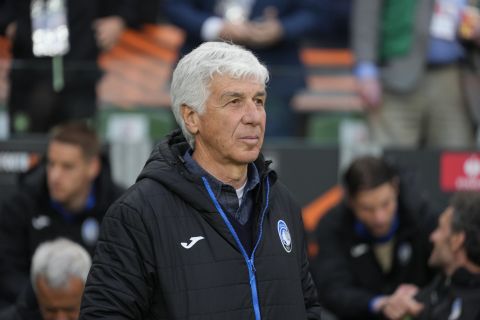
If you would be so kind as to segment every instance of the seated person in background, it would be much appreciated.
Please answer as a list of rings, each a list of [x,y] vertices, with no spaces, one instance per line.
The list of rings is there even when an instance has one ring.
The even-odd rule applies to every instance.
[[[345,201],[328,213],[320,222],[315,233],[317,239],[319,250],[312,264],[312,271],[319,293],[320,300],[326,309],[331,311],[341,319],[370,319],[381,318],[383,308],[396,288],[403,283],[411,283],[424,286],[431,279],[432,273],[427,264],[431,249],[428,239],[430,233],[436,226],[436,216],[423,199],[418,196],[404,175],[400,176],[392,166],[383,159],[370,156],[355,159],[345,173],[343,179],[346,196]]]
[[[95,131],[83,122],[62,124],[53,130],[47,150],[46,166],[40,166],[25,178],[21,190],[5,203],[0,209],[0,309],[14,303],[18,295],[28,283],[31,258],[37,246],[42,242],[62,236],[81,244],[92,255],[97,240],[99,225],[108,207],[123,191],[112,182],[107,162],[100,154],[101,150],[100,143]]]
[[[58,239],[40,244],[33,256],[30,275],[31,283],[19,297],[16,306],[8,307],[0,316],[1,320],[75,320],[79,319],[80,304],[86,280],[91,264],[91,258],[87,251],[78,244],[63,238]]]
[[[458,192],[452,199],[450,204],[440,217],[437,229],[431,234],[430,239],[433,244],[433,250],[429,260],[430,266],[440,268],[442,272],[434,279],[430,285],[420,291],[414,301],[413,296],[416,292],[411,289],[411,296],[407,298],[403,295],[399,295],[395,304],[401,304],[408,309],[408,313],[419,319],[426,320],[480,320],[480,192]],[[390,319],[403,319],[405,315],[401,313],[399,309],[387,303],[385,310]],[[397,291],[406,290],[400,287]]]

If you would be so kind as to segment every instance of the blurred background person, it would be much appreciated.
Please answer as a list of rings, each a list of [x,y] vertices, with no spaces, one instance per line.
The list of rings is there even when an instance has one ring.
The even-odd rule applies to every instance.
[[[318,253],[313,262],[311,268],[319,293],[320,300],[326,309],[332,312],[341,319],[370,319],[381,318],[383,307],[397,287],[405,282],[424,286],[434,276],[427,263],[431,248],[428,238],[431,231],[435,228],[437,216],[423,198],[419,197],[410,180],[398,173],[395,167],[382,158],[365,155],[354,160],[343,175],[343,182],[346,195],[343,202],[325,215],[320,221],[315,232],[318,245]]]
[[[318,17],[322,19],[322,21],[314,31],[311,37],[307,37],[307,45],[310,41],[315,48],[348,48],[350,45],[350,32],[351,10],[353,0],[316,0],[311,2],[317,13]]]
[[[399,303],[409,307],[409,315],[413,315],[416,319],[429,320],[445,320],[449,319],[462,320],[480,319],[480,192],[458,192],[453,197],[449,205],[439,218],[439,222],[437,227],[430,237],[433,246],[433,250],[429,259],[429,264],[442,272],[430,284],[414,297],[417,291],[412,291],[409,299],[401,298]],[[401,319],[408,315],[402,313],[396,308],[387,304],[385,311],[390,319]]]
[[[1,320],[77,320],[79,316],[80,304],[86,280],[91,264],[91,258],[87,251],[77,243],[63,238],[59,238],[54,240],[41,243],[33,255],[30,276],[31,283],[21,294],[15,306],[10,307],[0,314]]]
[[[94,130],[82,121],[57,126],[52,132],[47,149],[46,164],[41,164],[24,179],[22,188],[10,199],[5,202],[0,210],[0,309],[15,302],[16,298],[28,282],[28,274],[33,252],[41,242],[61,236],[77,242],[83,246],[92,254],[96,245],[100,224],[108,207],[123,191],[112,182],[107,159],[101,155],[100,142]]]
[[[466,0],[431,0],[423,1],[407,0],[403,1],[387,0],[355,0],[353,4],[352,21],[352,45],[356,61],[355,74],[358,80],[359,93],[363,99],[374,141],[383,146],[415,147],[424,146],[467,148],[473,146],[473,124],[464,100],[460,78],[460,65],[465,53],[462,41],[471,41],[473,36],[460,32],[464,13],[468,8]],[[480,23],[474,27],[477,33]]]
[[[12,54],[13,60],[9,76],[10,89],[7,103],[11,133],[40,132],[46,133],[52,126],[73,119],[93,119],[96,111],[96,84],[101,74],[96,61],[100,50],[109,50],[117,41],[126,26],[133,26],[137,24],[137,5],[135,0],[103,1],[45,0],[3,0],[3,6],[0,12],[0,26],[4,26],[0,32],[6,35],[12,42]]]
[[[270,71],[268,115],[267,120],[266,135],[272,137],[285,137],[301,135],[303,128],[299,115],[294,112],[290,104],[292,97],[300,88],[304,87],[304,72],[299,57],[299,46],[302,38],[317,28],[322,21],[318,16],[317,11],[307,2],[311,0],[252,0],[248,1],[230,0],[210,0],[202,1],[180,0],[166,0],[165,5],[167,18],[186,32],[186,38],[182,53],[189,52],[203,41],[226,41],[244,46],[256,53],[260,60],[268,66]]]

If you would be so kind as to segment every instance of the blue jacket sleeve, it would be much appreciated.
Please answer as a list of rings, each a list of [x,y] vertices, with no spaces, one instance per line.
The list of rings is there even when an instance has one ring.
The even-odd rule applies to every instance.
[[[278,15],[284,31],[284,38],[287,40],[298,40],[299,37],[303,36],[316,28],[321,28],[322,21],[319,17],[319,12],[311,0],[287,0],[276,3],[275,1],[263,1],[266,3],[258,5],[259,8],[275,7],[279,10]],[[201,37],[201,28],[206,19],[214,15],[213,8],[213,4],[194,5],[194,1],[184,0],[166,0],[165,5],[165,10],[170,21],[186,31],[191,36]],[[262,14],[261,12],[252,13],[258,16]]]
[[[323,21],[320,17],[320,9],[316,9],[310,1],[306,0],[299,0],[291,11],[280,17],[280,21],[283,27],[285,40],[295,40],[312,32],[316,29],[321,29],[325,28]]]
[[[207,19],[213,15],[213,13],[206,10],[200,9],[195,8],[191,2],[186,0],[166,0],[164,5],[165,11],[169,20],[174,24],[185,30],[188,34],[196,37],[201,38],[201,30],[202,26],[206,19]]]

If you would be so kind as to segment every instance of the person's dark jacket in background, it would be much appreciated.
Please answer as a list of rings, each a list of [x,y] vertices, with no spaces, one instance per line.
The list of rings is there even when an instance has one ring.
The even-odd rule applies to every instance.
[[[342,319],[371,319],[376,317],[369,311],[369,302],[376,296],[393,293],[398,285],[404,283],[409,283],[421,286],[427,284],[433,276],[433,271],[428,267],[427,262],[432,248],[429,240],[429,236],[436,226],[437,213],[432,210],[429,204],[416,194],[412,186],[401,179],[397,213],[399,221],[399,226],[394,238],[394,245],[392,266],[389,273],[384,273],[376,259],[372,241],[359,234],[355,230],[356,219],[352,210],[343,202],[321,219],[315,232],[316,239],[319,249],[311,267],[313,276],[319,291],[319,296],[323,306],[331,311]]]
[[[322,21],[322,22],[316,29],[314,34],[309,39],[315,47],[328,48],[349,48],[350,44],[350,26],[351,14],[352,0],[316,0],[312,2],[314,7]]]
[[[438,275],[429,286],[421,290],[416,299],[423,303],[425,307],[423,311],[418,318],[420,320],[447,320],[451,319],[460,320],[480,320],[480,275],[476,275],[471,273],[464,268],[460,268],[449,278],[442,275]]]
[[[268,7],[276,8],[278,17],[284,30],[283,38],[279,43],[263,48],[248,48],[258,55],[260,61],[268,65],[273,77],[282,76],[291,80],[284,83],[271,80],[275,90],[277,86],[283,86],[277,89],[285,94],[290,94],[304,85],[302,74],[297,72],[302,68],[299,57],[299,46],[301,38],[318,26],[318,20],[314,10],[309,10],[309,4],[307,0],[256,0],[249,16],[251,20],[260,19],[264,14],[264,10]],[[168,18],[175,24],[186,31],[186,38],[183,53],[189,52],[205,41],[201,37],[202,26],[206,19],[214,15],[215,0],[204,0],[200,1],[190,0],[167,0],[164,5]],[[301,77],[292,77],[298,73]]]
[[[35,293],[31,284],[29,283],[22,291],[19,295],[15,304],[1,310],[0,311],[0,319],[5,320],[44,320],[41,314],[36,297]]]
[[[45,167],[43,163],[32,172],[24,179],[22,188],[10,199],[5,202],[0,210],[0,309],[14,303],[18,295],[29,281],[31,259],[35,250],[40,243],[60,237],[68,238],[82,245],[93,255],[99,231],[99,225],[108,208],[121,194],[123,190],[112,182],[108,161],[104,158],[102,162],[102,169],[94,184],[95,202],[91,209],[73,215],[63,214],[51,202],[47,188]]]
[[[4,36],[7,26],[10,21],[10,19],[8,15],[4,14],[0,14],[0,35],[3,36]],[[5,0],[0,0],[0,12],[6,12],[7,10],[7,1]]]
[[[300,208],[292,201],[291,196],[261,156],[255,163],[262,181],[255,189],[254,224],[254,253],[248,259],[237,243],[205,187],[201,177],[191,174],[185,167],[182,156],[186,152],[188,145],[180,132],[177,131],[157,145],[137,181],[109,210],[102,225],[99,241],[82,300],[81,319],[236,319],[240,320],[255,319],[254,300],[255,287],[262,319],[320,319],[320,309],[314,284],[309,272]],[[288,227],[291,240],[284,246],[279,235],[280,231],[285,232]]]
[[[248,19],[253,21],[262,19],[266,8],[274,8],[283,29],[283,38],[277,43],[260,48],[247,48],[256,54],[261,62],[268,66],[270,74],[270,80],[268,86],[269,97],[271,105],[278,108],[271,107],[267,120],[266,135],[290,135],[302,130],[295,119],[295,113],[291,110],[290,101],[294,94],[300,89],[305,87],[305,75],[303,66],[300,60],[299,53],[300,44],[303,38],[312,33],[315,28],[322,28],[318,25],[324,23],[312,5],[313,0],[255,0]],[[215,10],[216,0],[165,0],[165,7],[166,16],[170,21],[185,31],[186,37],[182,52],[187,53],[205,41],[201,36],[202,25],[209,17],[216,16]]]

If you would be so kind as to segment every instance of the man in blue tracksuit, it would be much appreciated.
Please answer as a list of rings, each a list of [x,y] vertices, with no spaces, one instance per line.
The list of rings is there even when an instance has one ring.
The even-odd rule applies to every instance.
[[[176,131],[157,145],[135,185],[110,208],[102,225],[100,239],[86,286],[82,304],[81,319],[287,319],[320,319],[320,310],[315,287],[309,272],[300,210],[260,153],[264,135],[266,115],[265,108],[266,97],[265,84],[268,80],[268,71],[251,52],[234,45],[217,42],[206,42],[181,59],[173,74],[171,94],[174,114],[183,132]]]

